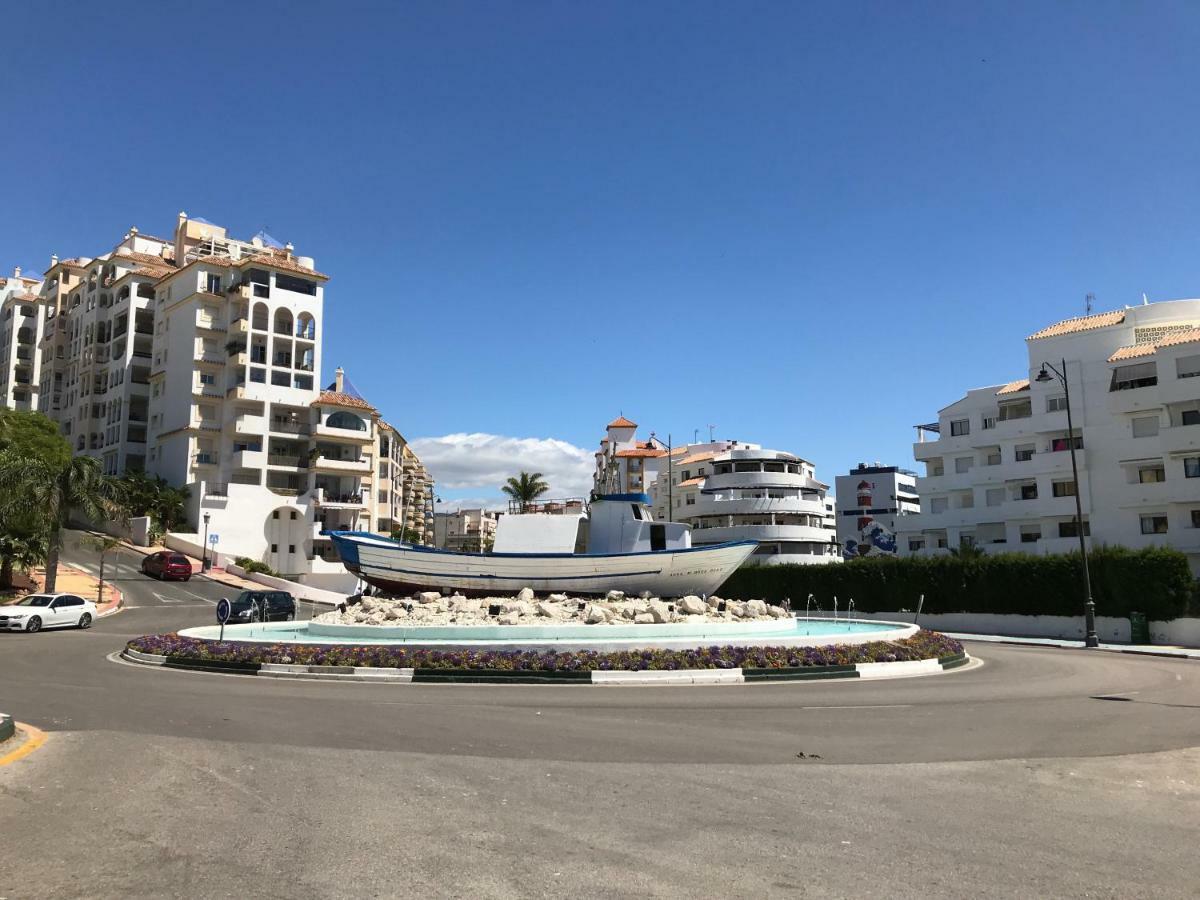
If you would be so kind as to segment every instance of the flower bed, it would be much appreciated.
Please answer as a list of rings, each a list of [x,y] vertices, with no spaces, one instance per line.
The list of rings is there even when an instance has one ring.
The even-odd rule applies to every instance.
[[[179,661],[236,665],[283,664],[327,666],[512,671],[573,672],[625,670],[756,669],[788,669],[938,659],[962,655],[962,644],[940,633],[923,630],[909,638],[857,644],[808,647],[704,647],[691,650],[653,649],[615,652],[575,651],[562,652],[416,649],[379,646],[276,644],[205,640],[172,634],[143,636],[129,641],[128,649]]]

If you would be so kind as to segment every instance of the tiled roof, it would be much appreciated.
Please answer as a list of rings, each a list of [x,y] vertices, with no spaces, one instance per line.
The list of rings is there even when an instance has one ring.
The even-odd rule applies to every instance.
[[[1033,340],[1096,329],[1124,323],[1126,312],[1122,310],[1064,320],[1039,331],[1029,336],[1026,340]]]
[[[1108,362],[1115,362],[1152,355],[1160,348],[1196,342],[1200,341],[1200,328],[1192,328],[1185,331],[1176,332],[1165,337],[1156,343],[1139,344],[1120,348],[1109,357]]]
[[[131,274],[151,277],[157,279],[161,278],[175,270],[167,265],[143,265],[134,270]]]
[[[701,453],[690,456],[687,457],[677,463],[679,465],[683,465],[712,460],[715,455],[711,452]]]
[[[664,451],[651,448],[639,447],[638,448],[616,451],[615,456],[625,458],[658,458],[666,455]]]
[[[636,428],[637,425],[622,415],[608,424],[607,428]]]
[[[127,253],[116,252],[112,254],[109,261],[114,262],[118,262],[127,261],[139,263],[143,265],[164,266],[173,268],[173,264],[172,260],[159,256],[138,252],[131,251]]]
[[[255,265],[263,265],[322,279],[328,280],[329,276],[315,270],[303,267],[296,261],[295,257],[289,257],[284,253],[273,251],[272,252],[245,256],[233,263],[238,266]]]
[[[997,396],[1017,393],[1030,390],[1030,382],[1027,378],[1010,382],[1005,385],[996,392]]]
[[[352,396],[348,394],[334,391],[321,391],[319,397],[310,405],[332,405],[367,410],[373,412],[378,412],[373,406],[364,400]]]
[[[698,485],[706,479],[703,477],[696,477],[680,482],[679,486],[681,487]]]

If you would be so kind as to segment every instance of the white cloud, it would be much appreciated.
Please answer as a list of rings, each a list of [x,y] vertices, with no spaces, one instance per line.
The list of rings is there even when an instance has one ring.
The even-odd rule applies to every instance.
[[[474,490],[491,495],[491,499],[472,498],[470,502],[454,501],[456,505],[495,506],[501,496],[500,488],[508,478],[522,471],[540,472],[550,487],[547,497],[587,496],[592,486],[594,453],[560,440],[549,438],[522,438],[482,433],[457,433],[436,437],[417,438],[409,443],[431,473],[439,490]]]

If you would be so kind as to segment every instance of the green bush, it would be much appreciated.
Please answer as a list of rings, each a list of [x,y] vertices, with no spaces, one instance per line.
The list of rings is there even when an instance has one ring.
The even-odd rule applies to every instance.
[[[762,598],[774,603],[790,599],[793,608],[803,609],[809,593],[823,610],[830,611],[835,595],[843,611],[851,598],[858,612],[915,611],[921,594],[925,595],[924,613],[975,613],[1072,616],[1082,614],[1084,594],[1079,554],[1051,555],[999,554],[968,559],[950,556],[864,559],[829,565],[786,565],[741,568],[720,588],[720,595],[737,598]],[[1106,546],[1088,554],[1097,616],[1127,617],[1131,611],[1144,612],[1151,620],[1168,620],[1198,612],[1197,587],[1183,552],[1162,548],[1135,550]]]
[[[259,573],[274,577],[282,577],[278,572],[265,563],[245,557],[236,557],[234,561],[237,566],[243,569],[248,573]]]

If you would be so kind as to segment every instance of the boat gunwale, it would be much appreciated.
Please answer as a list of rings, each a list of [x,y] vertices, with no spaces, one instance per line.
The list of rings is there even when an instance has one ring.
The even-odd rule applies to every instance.
[[[721,550],[752,545],[757,546],[760,542],[756,540],[733,541],[695,547],[599,554],[550,552],[540,553],[495,552],[485,553],[466,552],[414,545],[398,541],[368,532],[350,531],[329,531],[328,536],[336,542],[344,539],[360,548],[374,546],[380,549],[477,559],[512,558],[550,558],[565,559],[646,556],[660,556]],[[369,539],[371,543],[354,539]]]

